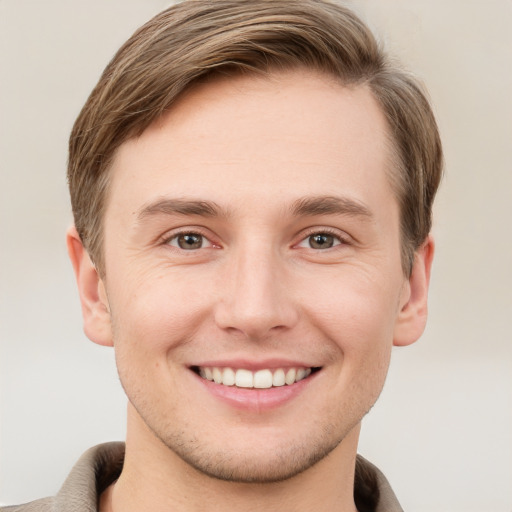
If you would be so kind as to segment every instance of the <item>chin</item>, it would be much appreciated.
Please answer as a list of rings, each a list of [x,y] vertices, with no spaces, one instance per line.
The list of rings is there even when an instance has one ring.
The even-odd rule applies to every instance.
[[[192,429],[150,429],[168,449],[172,458],[176,458],[201,474],[216,480],[240,483],[274,483],[290,479],[313,467],[336,449],[353,429],[335,429],[333,424],[318,428],[298,428],[295,432],[285,431],[260,430],[256,436],[253,431],[249,436],[246,429],[236,429],[227,437],[218,437],[214,428],[205,436],[203,431],[196,436],[191,435]]]
[[[201,451],[189,451],[181,453],[172,446],[167,446],[190,466],[202,474],[214,479],[239,483],[275,483],[293,478],[313,466],[329,454],[339,443],[332,444],[334,445],[309,447],[300,446],[281,448],[277,450],[273,450],[271,454],[265,454],[259,453],[255,456],[225,453],[205,453]]]

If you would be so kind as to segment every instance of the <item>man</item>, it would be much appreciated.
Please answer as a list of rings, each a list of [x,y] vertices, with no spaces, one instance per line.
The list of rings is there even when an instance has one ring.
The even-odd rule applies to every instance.
[[[424,330],[430,268],[432,260],[431,207],[441,174],[442,153],[434,117],[421,89],[412,78],[389,64],[368,29],[351,12],[334,3],[319,1],[197,1],[184,2],[161,13],[134,34],[109,64],[77,120],[71,135],[68,173],[75,225],[68,233],[68,247],[81,298],[85,332],[93,342],[114,347],[120,378],[129,400],[126,444],[96,446],[82,457],[57,496],[6,510],[107,511],[158,510],[246,510],[393,511],[402,509],[381,472],[356,454],[361,420],[375,402],[383,386],[392,346],[414,343]]]

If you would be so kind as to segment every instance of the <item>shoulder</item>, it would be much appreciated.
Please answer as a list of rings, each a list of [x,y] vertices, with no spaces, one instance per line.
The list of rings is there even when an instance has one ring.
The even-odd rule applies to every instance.
[[[382,472],[374,465],[360,455],[358,455],[356,461],[354,489],[354,498],[356,502],[357,509],[361,512],[404,512],[398,501],[388,481]]]
[[[73,512],[96,511],[99,495],[120,475],[124,458],[124,443],[106,443],[94,447],[85,452],[74,466],[60,490],[55,497],[41,499],[21,505],[1,507],[0,512]]]

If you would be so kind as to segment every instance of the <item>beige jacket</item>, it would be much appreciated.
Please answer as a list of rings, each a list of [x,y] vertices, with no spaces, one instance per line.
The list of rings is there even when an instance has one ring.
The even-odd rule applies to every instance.
[[[97,512],[98,500],[101,493],[119,477],[124,459],[124,442],[102,444],[94,447],[85,452],[75,465],[58,493],[55,497],[45,498],[21,505],[1,507],[0,512]],[[377,487],[375,493],[379,495],[378,505],[374,512],[403,512],[388,482],[382,473],[374,466],[359,455],[357,463],[360,474],[370,473],[374,476],[374,481],[368,486],[364,484],[368,482],[362,482],[362,487]],[[356,495],[357,493],[357,478],[356,476]]]

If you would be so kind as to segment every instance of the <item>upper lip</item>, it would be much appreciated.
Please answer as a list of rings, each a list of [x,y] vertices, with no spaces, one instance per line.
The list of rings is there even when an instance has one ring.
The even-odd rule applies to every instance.
[[[247,359],[230,359],[208,360],[189,365],[191,368],[210,367],[242,369],[246,369],[252,371],[256,371],[264,369],[295,368],[314,368],[320,366],[303,360],[293,360],[281,358],[271,358],[269,359],[255,361]]]

